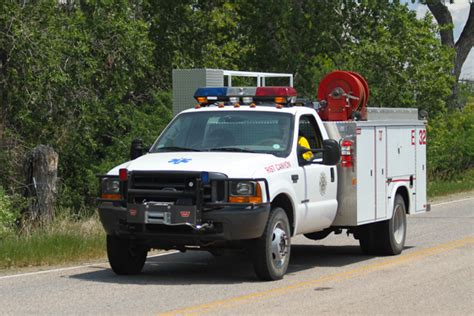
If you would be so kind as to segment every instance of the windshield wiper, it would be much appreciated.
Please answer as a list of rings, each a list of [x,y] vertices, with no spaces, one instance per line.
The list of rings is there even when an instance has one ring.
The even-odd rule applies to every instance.
[[[176,146],[169,146],[167,147],[161,147],[156,149],[155,152],[164,151],[193,151],[200,152],[201,150],[193,148],[180,147]]]
[[[255,153],[255,151],[253,151],[246,149],[235,147],[218,147],[214,148],[207,149],[210,151],[219,151],[236,152],[240,152]]]

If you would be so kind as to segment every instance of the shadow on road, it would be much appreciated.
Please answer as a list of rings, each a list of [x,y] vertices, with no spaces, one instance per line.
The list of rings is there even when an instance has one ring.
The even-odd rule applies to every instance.
[[[175,253],[167,255],[149,258],[141,274],[130,276],[116,276],[111,269],[101,269],[96,271],[78,274],[69,276],[72,278],[86,281],[122,284],[132,284],[137,285],[144,284],[176,285],[199,284],[230,284],[237,283],[258,282],[251,263],[245,254],[239,253],[216,257],[207,252],[199,251],[192,251],[185,253]],[[337,246],[303,245],[294,244],[292,248],[291,260],[288,270],[288,274],[317,267],[341,267],[373,258],[362,254],[358,246]]]

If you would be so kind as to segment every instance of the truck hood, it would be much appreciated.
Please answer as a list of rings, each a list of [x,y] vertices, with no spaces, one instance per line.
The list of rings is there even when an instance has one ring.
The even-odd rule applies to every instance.
[[[260,174],[268,168],[274,168],[275,165],[288,164],[285,158],[281,158],[266,154],[243,153],[227,152],[171,152],[167,153],[151,153],[120,165],[110,170],[108,174],[118,175],[119,169],[125,168],[131,171],[202,171],[225,173],[228,177],[254,177],[257,172]]]

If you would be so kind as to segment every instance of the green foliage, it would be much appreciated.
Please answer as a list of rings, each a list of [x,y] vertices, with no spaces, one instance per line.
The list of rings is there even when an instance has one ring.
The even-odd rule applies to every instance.
[[[0,33],[1,55],[5,57],[0,77],[2,96],[2,118],[6,141],[19,139],[24,146],[24,152],[41,143],[51,144],[60,155],[59,174],[61,178],[61,206],[81,208],[92,202],[97,191],[95,173],[103,173],[108,170],[103,168],[127,159],[131,139],[143,136],[150,144],[170,118],[170,95],[155,90],[155,83],[149,79],[155,68],[152,61],[154,45],[148,37],[149,24],[139,16],[133,5],[134,1],[110,1],[83,1],[80,5],[63,6],[54,1],[21,4],[13,2],[4,3],[5,13],[0,14],[0,27],[7,32]],[[11,164],[5,164],[2,182],[7,183],[13,179],[20,183],[20,188],[26,185],[21,183],[21,164],[12,170]],[[10,159],[18,149],[15,145],[0,157],[3,161]],[[15,187],[10,186],[9,190],[14,191]]]
[[[437,197],[460,192],[470,192],[474,191],[474,168],[470,168],[462,173],[451,179],[442,179],[432,178],[428,183],[427,193],[429,198]]]
[[[451,87],[454,79],[450,73],[453,52],[442,45],[436,37],[437,29],[429,17],[418,20],[414,12],[410,12],[406,6],[394,4],[369,3],[360,6],[366,7],[358,14],[353,14],[354,4],[347,7],[348,23],[353,31],[350,35],[351,39],[344,44],[346,53],[340,54],[337,58],[336,64],[343,69],[350,69],[360,73],[368,80],[371,95],[369,101],[369,106],[394,107],[414,107],[426,110],[431,114],[442,112],[446,109],[446,98],[451,94]]]
[[[474,167],[474,100],[465,106],[464,110],[455,110],[446,114],[442,114],[430,120],[428,128],[428,169],[430,178],[443,180],[447,179],[451,179],[468,169]]]
[[[11,234],[15,226],[15,221],[19,218],[20,212],[19,212],[21,205],[15,204],[15,198],[7,195],[3,187],[0,185],[0,240],[7,235]]]
[[[115,165],[128,159],[130,141],[140,137],[149,146],[171,118],[171,74],[173,68],[221,68],[295,73],[295,87],[303,95],[315,99],[318,83],[325,74],[335,69],[345,69],[357,71],[367,78],[371,87],[370,106],[422,107],[431,113],[430,131],[433,147],[429,153],[434,174],[448,176],[465,167],[472,154],[467,146],[447,143],[455,129],[463,129],[463,137],[472,137],[465,113],[446,114],[445,101],[452,85],[453,50],[442,47],[437,37],[437,28],[429,17],[419,20],[407,7],[396,2],[360,1],[240,0],[231,2],[223,0],[168,0],[73,1],[71,5],[50,1],[3,1],[0,5],[0,173],[0,183],[9,195],[20,194],[29,186],[22,178],[22,160],[26,153],[40,143],[51,145],[59,154],[60,206],[79,210],[92,204],[97,192],[96,174],[104,173]],[[459,159],[451,165],[445,164],[443,146],[455,146]]]

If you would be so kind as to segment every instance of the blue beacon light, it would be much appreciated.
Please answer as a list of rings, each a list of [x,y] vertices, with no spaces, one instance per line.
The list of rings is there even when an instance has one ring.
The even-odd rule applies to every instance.
[[[203,184],[209,184],[209,173],[207,172],[201,172],[201,180]]]
[[[219,97],[226,96],[227,94],[227,87],[208,87],[204,88],[198,88],[195,93],[194,95],[195,99],[197,97],[203,97],[214,96]]]

